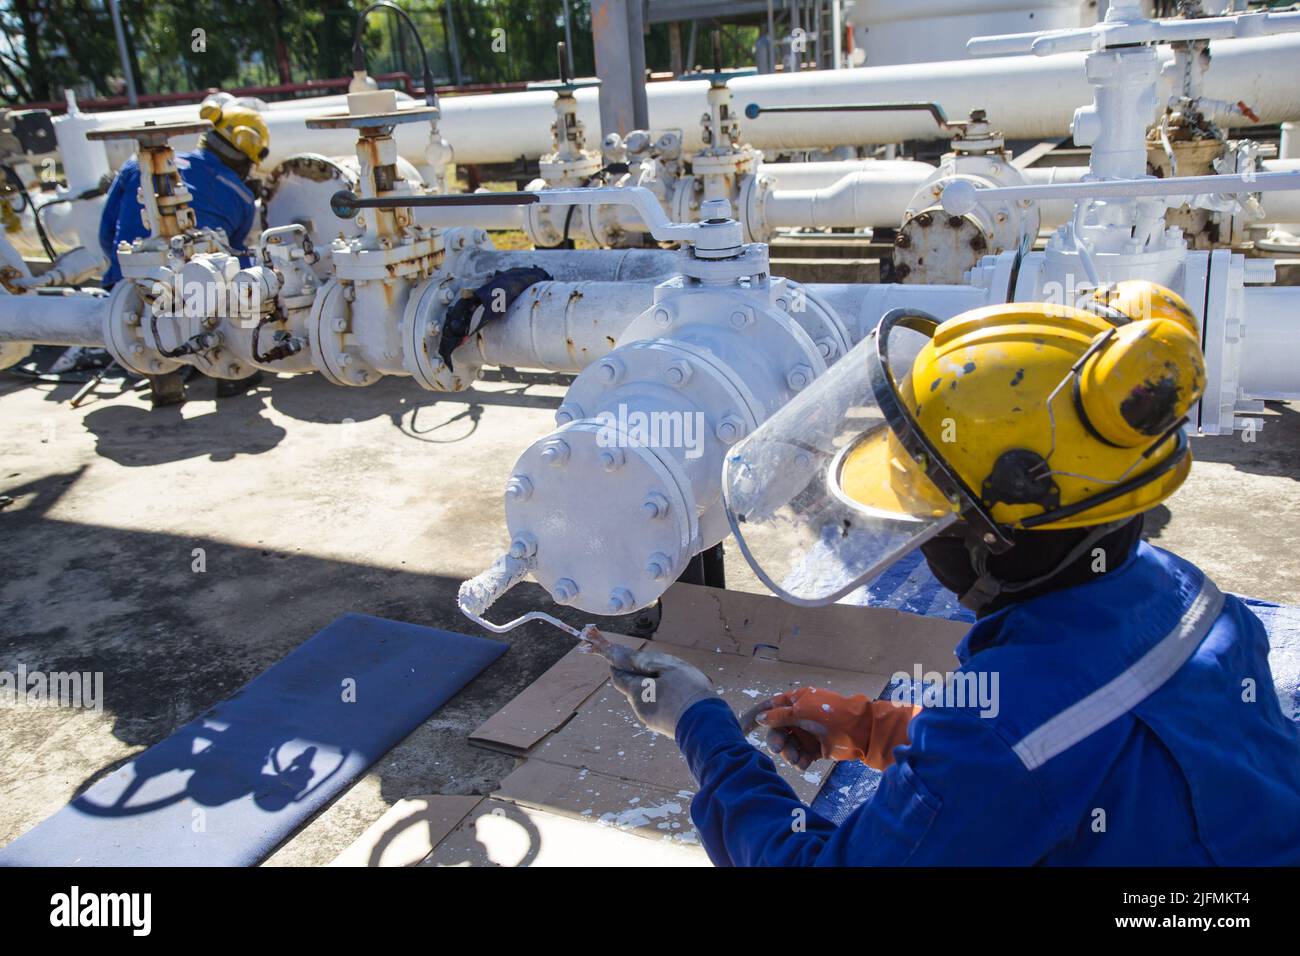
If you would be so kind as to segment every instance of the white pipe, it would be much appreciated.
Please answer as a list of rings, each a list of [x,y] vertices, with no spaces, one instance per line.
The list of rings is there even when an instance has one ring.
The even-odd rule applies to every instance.
[[[655,282],[545,282],[534,284],[513,303],[502,320],[487,323],[473,339],[461,347],[476,350],[483,364],[576,372],[609,353],[630,322],[653,304]]]
[[[1057,183],[1078,183],[1090,172],[1087,166],[1060,166],[1058,167],[1032,167],[1021,171],[1027,183],[1037,185],[1045,185]],[[1051,230],[1072,220],[1074,213],[1074,201],[1067,199],[1049,199],[1040,200],[1037,204],[1040,216],[1040,229]]]
[[[1247,318],[1242,343],[1238,382],[1244,399],[1300,400],[1300,378],[1296,372],[1300,365],[1300,287],[1249,287],[1245,289],[1245,314]]]
[[[36,294],[14,295],[0,294],[0,342],[21,342],[68,346],[104,346],[103,320],[108,311],[109,296],[78,293],[66,295],[46,295]]]
[[[773,189],[764,200],[763,217],[769,228],[892,227],[899,225],[916,191],[933,170],[925,164],[890,164],[889,175],[881,175],[875,171],[860,170],[842,178],[831,186],[821,189]]]
[[[415,222],[422,227],[470,227],[493,231],[521,230],[525,225],[526,206],[485,205],[478,206],[439,207],[419,206],[413,208]]]
[[[754,101],[765,107],[841,102],[936,101],[952,119],[962,119],[974,108],[986,109],[993,124],[1010,138],[1044,139],[1068,134],[1074,109],[1092,102],[1093,92],[1085,78],[1082,53],[1045,57],[1023,56],[739,77],[730,82],[738,112]],[[541,91],[442,97],[440,128],[461,164],[510,162],[518,158],[533,159],[551,150],[552,93]],[[1285,82],[1300,58],[1300,34],[1216,41],[1204,86],[1204,96],[1250,105],[1265,124],[1300,119],[1300,84]],[[757,148],[772,151],[900,142],[909,139],[937,139],[946,135],[925,112],[763,115],[743,123],[743,138]],[[269,165],[295,153],[343,154],[351,150],[355,136],[348,130],[306,130],[304,117],[339,110],[338,97],[294,101],[274,107],[264,116],[271,130]],[[706,103],[707,84],[677,81],[649,84],[647,91],[652,129],[680,128],[687,151],[702,148],[699,116]],[[197,105],[95,115],[103,125],[136,125],[140,119],[197,119]],[[426,123],[412,123],[395,128],[400,156],[422,163],[429,131]],[[587,87],[576,92],[579,119],[586,125],[588,141],[599,141],[601,134],[596,89]],[[1173,59],[1169,48],[1160,48],[1162,63]]]
[[[1300,222],[1300,190],[1295,191],[1281,191],[1263,194],[1260,199],[1265,213],[1265,222],[1282,224]],[[1300,169],[1300,159],[1288,158],[1262,162],[1262,172],[1292,172]]]
[[[488,274],[513,268],[535,266],[544,269],[554,281],[565,282],[595,281],[618,282],[660,281],[679,272],[679,253],[671,250],[652,249],[598,250],[504,250],[486,249],[469,254],[463,267],[465,274]]]
[[[932,174],[936,168],[929,164],[911,160],[893,160],[860,159],[850,160],[803,162],[777,162],[759,164],[758,175],[772,178],[776,189],[790,190],[821,189],[832,185],[849,174],[859,172],[878,172],[884,175],[890,175],[889,170],[897,170],[896,175],[903,175],[902,170],[907,167],[922,180]]]
[[[921,20],[942,17],[975,14],[990,14],[1008,12],[1039,12],[1048,7],[1078,8],[1080,0],[857,0],[853,7],[852,18],[855,22],[874,23]]]

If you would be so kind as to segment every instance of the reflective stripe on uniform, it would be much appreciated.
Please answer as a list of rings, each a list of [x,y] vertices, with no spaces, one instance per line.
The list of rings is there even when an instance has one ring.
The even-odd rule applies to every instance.
[[[1172,677],[1193,654],[1220,614],[1225,597],[1208,577],[1204,577],[1200,591],[1174,629],[1129,668],[1101,687],[1024,736],[1013,748],[1025,767],[1032,771],[1136,707]]]

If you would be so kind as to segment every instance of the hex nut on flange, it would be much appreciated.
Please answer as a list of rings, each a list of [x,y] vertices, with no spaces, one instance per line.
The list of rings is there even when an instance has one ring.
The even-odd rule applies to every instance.
[[[670,506],[667,498],[659,492],[652,492],[643,500],[642,509],[648,518],[653,519],[661,518],[667,515]]]
[[[608,610],[614,613],[618,613],[632,609],[635,605],[635,599],[629,590],[625,588],[616,588],[612,591],[608,606]]]
[[[555,584],[552,594],[557,603],[565,604],[570,603],[575,600],[579,593],[579,589],[577,583],[568,578],[561,578]]]
[[[515,475],[510,478],[506,486],[506,496],[512,500],[519,502],[526,501],[531,497],[533,490],[533,485],[530,479],[525,475]]]
[[[620,469],[625,464],[625,454],[622,448],[618,447],[613,447],[600,452],[599,459],[602,469],[606,472],[612,473]]]
[[[689,382],[693,372],[692,366],[688,362],[679,360],[670,364],[663,372],[663,378],[666,383],[675,387],[683,387]]]
[[[564,465],[570,457],[570,449],[568,443],[561,439],[553,439],[546,442],[541,453],[542,460],[551,465]]]
[[[597,375],[605,385],[616,385],[623,377],[624,371],[622,362],[612,357],[601,360],[597,367]]]
[[[648,575],[654,580],[662,580],[669,572],[671,565],[669,557],[661,552],[654,552],[649,558],[645,570]]]
[[[734,414],[727,414],[717,424],[715,428],[715,434],[719,441],[727,445],[733,444],[744,436],[747,430],[744,421]]]
[[[532,557],[537,553],[538,544],[535,537],[531,533],[524,532],[514,537],[509,550],[509,555],[514,558],[521,559]]]
[[[557,424],[564,425],[583,418],[583,411],[579,406],[569,403],[564,403],[557,409],[555,417]]]
[[[812,368],[808,364],[800,363],[791,368],[787,373],[786,380],[787,385],[794,391],[800,391],[808,386],[813,379],[814,373]]]

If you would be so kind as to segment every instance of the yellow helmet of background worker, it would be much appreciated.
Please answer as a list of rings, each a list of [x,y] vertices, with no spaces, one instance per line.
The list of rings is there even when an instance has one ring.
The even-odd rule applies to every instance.
[[[1182,301],[1158,286],[1151,294],[1116,298],[1138,314],[1132,318],[1112,306],[1096,310],[1044,304],[1013,303],[977,309],[942,322],[916,310],[895,309],[883,318],[875,332],[729,453],[724,469],[723,496],[739,546],[761,580],[785,599],[800,604],[822,604],[842,597],[921,544],[961,521],[970,547],[995,555],[1011,548],[1013,532],[1088,528],[1092,536],[1152,507],[1177,490],[1192,463],[1182,423],[1204,390],[1205,370],[1198,339],[1182,316],[1160,314],[1154,306]],[[900,378],[891,363],[907,330],[915,357]],[[1149,302],[1148,318],[1134,305]]]
[[[268,155],[270,138],[268,127],[258,111],[237,101],[221,102],[215,98],[204,102],[200,107],[200,117],[212,124],[214,131],[244,155],[255,165],[259,163]]]

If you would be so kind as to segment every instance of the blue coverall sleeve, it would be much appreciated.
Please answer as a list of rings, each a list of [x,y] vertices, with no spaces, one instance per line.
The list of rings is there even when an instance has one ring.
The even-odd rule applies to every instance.
[[[691,815],[706,851],[715,864],[746,866],[769,865],[1021,865],[1038,861],[1054,839],[1053,814],[1036,781],[986,721],[964,711],[937,708],[923,711],[911,722],[912,744],[895,749],[895,763],[885,773],[875,795],[838,828],[806,808],[776,772],[773,762],[746,741],[726,702],[708,699],[691,707],[678,723],[677,740],[700,787],[692,802]]]
[[[256,213],[255,199],[241,203],[238,212],[237,224],[234,233],[229,237],[236,251],[247,250],[249,235],[253,227]]]
[[[106,196],[99,224],[99,242],[102,250],[111,262],[115,262],[117,229],[125,190],[122,177],[119,173],[114,179]]]

